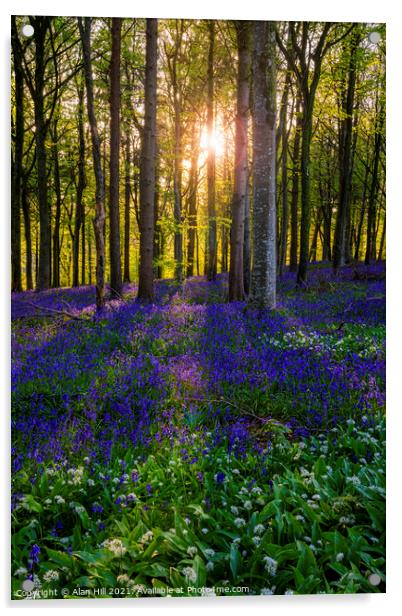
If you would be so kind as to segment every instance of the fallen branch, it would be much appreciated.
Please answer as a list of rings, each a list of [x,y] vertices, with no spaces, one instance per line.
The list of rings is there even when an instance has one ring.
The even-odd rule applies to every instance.
[[[91,322],[86,318],[82,317],[73,314],[64,310],[57,309],[48,307],[43,307],[33,302],[26,302],[30,305],[35,308],[46,312],[47,311],[51,313],[55,314],[59,316],[66,316],[71,319],[87,323]],[[52,315],[47,315],[43,313],[36,314],[31,316],[38,317],[44,317]]]

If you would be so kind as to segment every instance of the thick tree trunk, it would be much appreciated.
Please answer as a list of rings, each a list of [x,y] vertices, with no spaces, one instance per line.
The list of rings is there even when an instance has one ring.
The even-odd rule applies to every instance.
[[[157,30],[158,24],[157,19],[146,19],[146,60],[145,83],[145,114],[140,167],[140,254],[138,300],[144,302],[151,302],[154,296],[153,273],[154,218],[155,168],[156,138],[156,107],[157,77]]]
[[[15,85],[15,124],[14,155],[12,169],[12,189],[11,212],[11,259],[12,267],[11,280],[12,290],[17,292],[22,291],[21,252],[21,198],[23,167],[22,169],[24,138],[24,82],[22,62],[22,55],[16,22],[16,17],[12,15],[12,45]]]
[[[122,18],[112,18],[112,48],[110,74],[110,167],[109,190],[109,214],[110,228],[109,232],[110,248],[110,271],[111,297],[120,298],[122,293],[122,280],[120,246],[120,222],[119,199],[119,176],[120,140],[120,65]]]
[[[252,305],[262,308],[275,308],[276,302],[276,206],[275,187],[276,181],[275,166],[276,150],[275,146],[276,128],[276,81],[275,58],[275,24],[271,22],[254,22],[254,74],[253,136],[253,250],[250,301]]]
[[[208,61],[207,94],[207,119],[208,141],[207,179],[208,193],[208,229],[207,276],[208,280],[215,280],[217,272],[217,234],[216,215],[215,192],[215,163],[216,155],[214,143],[214,126],[215,122],[214,113],[214,58],[215,36],[215,24],[213,20],[208,21],[209,40]]]
[[[104,178],[102,168],[100,144],[96,118],[94,111],[94,100],[93,83],[91,59],[91,47],[90,38],[91,22],[90,18],[85,18],[85,25],[83,25],[82,20],[78,19],[83,51],[85,80],[86,84],[87,103],[88,117],[91,130],[92,148],[93,161],[96,184],[96,192],[95,196],[96,206],[96,212],[94,220],[94,229],[96,248],[96,302],[97,310],[100,311],[104,305],[104,279],[105,257],[104,229],[105,219],[105,205]]]
[[[235,143],[234,189],[231,210],[232,218],[230,244],[229,301],[242,301],[244,297],[244,263],[243,259],[245,206],[247,192],[248,174],[248,120],[251,60],[250,47],[250,38],[251,30],[249,21],[237,21],[236,24],[238,55],[237,98],[237,109]]]

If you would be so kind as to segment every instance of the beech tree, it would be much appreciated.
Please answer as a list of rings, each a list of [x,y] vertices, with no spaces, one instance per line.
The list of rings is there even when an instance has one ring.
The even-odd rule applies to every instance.
[[[252,267],[250,297],[250,303],[259,308],[275,308],[276,302],[276,185],[275,168],[276,150],[275,146],[276,132],[276,97],[275,22],[254,22],[253,107],[253,203],[252,230]]]
[[[104,178],[101,159],[101,151],[97,123],[94,108],[94,98],[91,53],[91,18],[84,18],[84,25],[80,17],[78,20],[83,52],[88,118],[91,131],[93,164],[96,184],[95,196],[96,212],[94,220],[94,230],[96,246],[96,305],[98,312],[102,309],[104,305],[105,271],[105,242],[104,238],[105,208]]]
[[[248,176],[248,121],[251,59],[250,46],[250,39],[251,29],[250,22],[244,21],[239,21],[235,23],[237,36],[238,54],[237,99],[236,134],[235,139],[234,188],[231,212],[232,216],[230,248],[229,295],[229,301],[241,301],[244,297],[244,266],[243,259],[244,237],[244,221],[246,213],[246,207]]]
[[[145,84],[145,113],[142,140],[140,171],[140,250],[138,300],[144,302],[151,302],[154,296],[153,273],[154,218],[155,178],[156,130],[156,104],[157,82],[157,32],[158,24],[157,19],[146,19],[146,61]]]

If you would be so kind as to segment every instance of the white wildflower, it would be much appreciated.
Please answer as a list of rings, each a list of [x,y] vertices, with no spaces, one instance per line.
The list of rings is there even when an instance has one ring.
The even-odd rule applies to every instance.
[[[112,538],[104,541],[101,545],[103,547],[115,554],[117,556],[123,556],[126,552],[127,551],[123,544],[121,540],[116,538]]]
[[[191,582],[195,582],[197,578],[197,575],[195,571],[192,567],[185,567],[182,571],[183,575]]]
[[[58,571],[54,570],[48,570],[43,576],[44,581],[49,582],[56,581],[59,579],[59,575]]]
[[[188,553],[190,557],[194,557],[197,553],[197,547],[193,546],[189,546],[187,550],[187,555]]]
[[[276,576],[277,566],[278,568],[278,562],[272,558],[268,556],[264,556],[263,560],[265,564],[265,568],[269,576]]]

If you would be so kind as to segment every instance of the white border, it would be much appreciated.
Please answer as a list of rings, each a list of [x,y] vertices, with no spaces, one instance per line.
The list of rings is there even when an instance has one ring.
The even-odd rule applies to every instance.
[[[400,463],[402,410],[399,403],[401,332],[402,326],[401,267],[402,223],[401,219],[402,171],[401,158],[402,126],[402,27],[401,10],[393,0],[337,0],[333,3],[309,0],[289,0],[282,2],[247,0],[243,3],[226,0],[204,0],[200,2],[148,0],[145,4],[118,0],[111,2],[69,0],[66,4],[35,0],[12,1],[4,0],[0,9],[1,59],[0,67],[2,104],[0,116],[0,131],[2,154],[0,169],[0,185],[2,193],[0,204],[0,234],[1,265],[0,270],[2,345],[4,354],[0,372],[0,390],[2,394],[2,433],[1,514],[1,526],[4,541],[0,564],[1,596],[2,606],[22,614],[28,609],[59,609],[80,612],[91,610],[134,610],[138,613],[162,612],[200,613],[225,609],[235,614],[247,609],[261,614],[273,610],[279,614],[337,615],[342,612],[377,616],[383,609],[390,611],[400,603],[398,593],[402,576],[401,559],[401,502]],[[145,17],[234,18],[387,22],[387,279],[388,283],[387,304],[387,398],[389,411],[387,437],[388,458],[387,479],[387,595],[360,595],[281,597],[261,597],[206,599],[153,599],[124,602],[120,600],[52,602],[13,602],[9,601],[9,454],[9,301],[10,203],[9,124],[10,14],[75,15]]]

